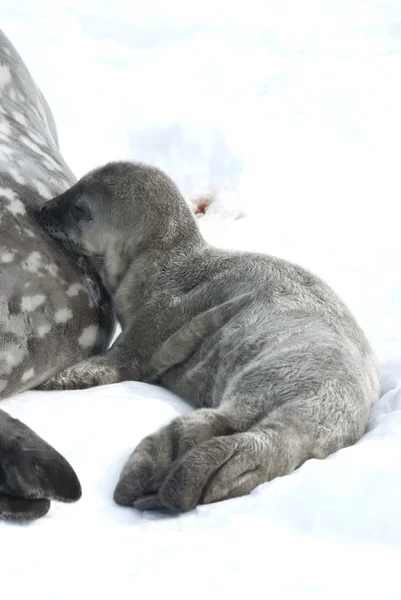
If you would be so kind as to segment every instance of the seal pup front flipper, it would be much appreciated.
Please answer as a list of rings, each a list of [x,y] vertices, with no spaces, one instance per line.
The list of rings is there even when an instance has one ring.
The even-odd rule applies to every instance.
[[[0,519],[25,520],[37,519],[47,513],[50,507],[50,500],[57,500],[65,502],[73,502],[78,500],[82,495],[81,485],[75,472],[65,458],[27,426],[4,411],[0,410]]]
[[[153,383],[168,370],[183,362],[193,355],[207,337],[215,333],[233,317],[242,308],[250,301],[251,293],[244,293],[232,299],[212,307],[196,315],[188,322],[181,327],[166,340],[157,350],[152,356],[142,375],[141,380],[148,383]]]

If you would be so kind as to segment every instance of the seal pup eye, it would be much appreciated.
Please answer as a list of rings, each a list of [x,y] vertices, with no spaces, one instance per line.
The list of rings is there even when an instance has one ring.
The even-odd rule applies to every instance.
[[[73,204],[71,208],[71,214],[75,221],[79,221],[83,219],[85,219],[89,220],[91,215],[89,209],[86,205],[82,204]]]

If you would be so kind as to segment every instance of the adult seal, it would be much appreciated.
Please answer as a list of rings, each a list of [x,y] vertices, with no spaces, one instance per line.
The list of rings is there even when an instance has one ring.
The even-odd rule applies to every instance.
[[[69,254],[40,227],[37,218],[42,203],[73,185],[75,178],[60,154],[55,124],[47,102],[33,80],[20,56],[5,35],[0,31],[0,343],[0,399],[36,387],[64,367],[106,349],[114,329],[114,319],[109,297],[91,260]],[[79,482],[71,467],[56,451],[23,424],[0,410],[0,518],[31,519],[42,515],[49,509],[51,498],[74,500],[80,496]]]
[[[104,276],[112,295],[123,332],[107,352],[64,370],[43,386],[49,389],[80,388],[128,379],[157,381],[188,401],[198,410],[179,418],[141,441],[122,471],[114,496],[117,503],[142,509],[165,508],[185,512],[200,503],[208,503],[247,494],[258,485],[291,472],[310,458],[322,458],[357,441],[365,432],[371,408],[380,393],[376,359],[365,336],[352,314],[327,284],[304,268],[276,257],[253,253],[230,252],[210,246],[202,237],[192,213],[174,183],[162,171],[147,165],[126,162],[112,163],[89,173],[69,190],[44,205],[40,220],[54,235],[89,256],[104,257]]]

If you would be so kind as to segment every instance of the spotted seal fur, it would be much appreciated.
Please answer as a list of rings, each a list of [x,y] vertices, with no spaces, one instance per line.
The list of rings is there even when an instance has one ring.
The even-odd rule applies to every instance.
[[[84,257],[75,256],[57,243],[40,227],[37,218],[42,203],[73,185],[75,178],[60,153],[55,123],[48,105],[18,53],[4,33],[0,32],[0,399],[35,387],[66,366],[105,349],[109,344],[115,325],[110,298],[99,277],[93,262]],[[79,485],[71,468],[61,456],[23,424],[10,418],[4,411],[0,411],[0,517],[34,518],[43,514],[51,498],[76,499]]]

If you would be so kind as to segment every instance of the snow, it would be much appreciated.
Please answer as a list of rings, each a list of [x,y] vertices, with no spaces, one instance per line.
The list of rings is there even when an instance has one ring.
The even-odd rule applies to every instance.
[[[268,252],[297,262],[320,274],[347,302],[366,331],[381,361],[382,397],[373,410],[367,435],[357,444],[322,461],[311,460],[293,474],[259,487],[248,497],[205,506],[182,516],[138,512],[113,505],[112,493],[123,463],[140,438],[190,408],[165,390],[132,382],[81,392],[44,393],[30,392],[2,402],[2,408],[26,422],[67,458],[78,472],[85,494],[74,506],[54,503],[48,516],[27,526],[1,524],[0,549],[2,590],[8,596],[52,599],[129,597],[161,593],[168,598],[228,597],[315,598],[361,597],[400,598],[399,561],[401,554],[401,260],[399,227],[401,111],[401,3],[381,0],[249,0],[243,3],[204,0],[200,2],[105,0],[36,0],[34,13],[30,0],[2,0],[2,27],[22,55],[55,114],[63,154],[78,176],[96,165],[112,159],[129,158],[151,161],[168,171],[192,202],[205,197],[213,201],[198,222],[208,240],[219,246]]]

